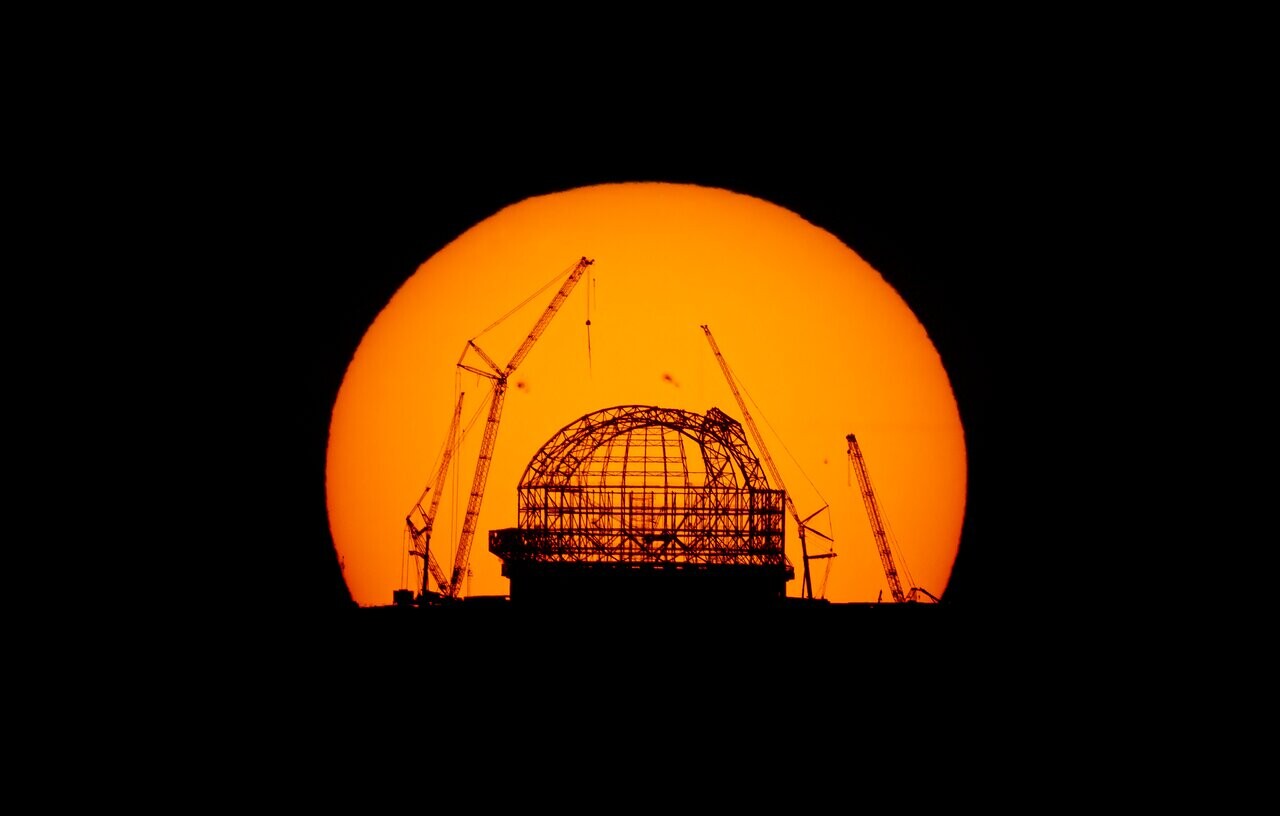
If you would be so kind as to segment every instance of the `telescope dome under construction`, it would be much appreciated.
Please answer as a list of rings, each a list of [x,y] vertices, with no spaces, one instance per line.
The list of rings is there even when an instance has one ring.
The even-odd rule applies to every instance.
[[[489,532],[489,549],[502,560],[502,574],[510,580],[510,598],[515,603],[574,601],[616,602],[763,603],[782,600],[795,571],[784,552],[785,492],[771,487],[738,422],[714,407],[702,415],[684,410],[640,405],[622,405],[595,411],[562,428],[534,455],[517,486],[518,526]]]

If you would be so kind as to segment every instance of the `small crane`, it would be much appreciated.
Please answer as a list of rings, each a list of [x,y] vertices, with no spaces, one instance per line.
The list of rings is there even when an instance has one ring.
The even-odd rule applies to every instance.
[[[807,523],[825,509],[826,505],[802,520],[790,495],[786,490],[780,473],[768,452],[761,434],[755,423],[735,382],[733,375],[708,326],[704,324],[700,327],[704,332],[743,415],[743,424],[747,427],[759,449],[760,457],[768,468],[776,487],[784,492],[784,501],[796,522],[803,563],[802,597],[812,600],[813,594],[809,563],[810,559],[830,556],[810,556],[807,549],[806,532],[811,532],[831,542],[830,537],[815,529],[808,527]]]
[[[465,393],[460,393],[453,415],[442,457],[433,486],[429,485],[423,492],[414,507],[406,517],[406,524],[412,540],[411,555],[423,559],[427,568],[421,571],[420,599],[425,601],[428,594],[428,574],[435,579],[442,596],[452,596],[449,581],[430,549],[430,541],[435,518],[441,499],[449,465],[457,444],[458,429]],[[423,499],[434,489],[429,508],[423,509]],[[415,524],[415,517],[421,520],[421,524]]]
[[[916,603],[918,593],[923,593],[938,603],[937,597],[920,587],[911,587],[909,592],[904,593],[888,540],[878,503],[873,490],[862,452],[854,434],[846,434],[848,455],[857,475],[862,495],[894,603]]]

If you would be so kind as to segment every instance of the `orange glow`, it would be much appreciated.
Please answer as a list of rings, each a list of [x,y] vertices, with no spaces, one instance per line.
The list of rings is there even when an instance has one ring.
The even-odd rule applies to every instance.
[[[410,557],[405,517],[435,476],[459,390],[465,392],[462,421],[466,433],[455,456],[432,536],[432,551],[447,574],[452,570],[493,382],[456,367],[469,338],[501,366],[507,364],[580,256],[595,260],[511,379],[462,595],[505,595],[509,588],[498,558],[488,551],[488,530],[516,526],[516,485],[533,455],[561,428],[598,409],[631,403],[705,413],[711,406],[744,420],[700,325],[709,325],[802,518],[829,504],[809,524],[835,541],[808,536],[810,556],[834,547],[837,558],[810,562],[814,592],[834,602],[890,600],[887,581],[847,451],[846,434],[857,435],[890,536],[903,589],[918,585],[943,598],[959,546],[966,497],[966,453],[958,409],[938,353],[909,307],[876,271],[837,238],[778,205],[725,190],[674,183],[602,184],[526,199],[478,223],[423,263],[370,325],[347,369],[333,411],[325,469],[330,527],[352,597],[361,606],[388,605],[396,588],[418,588],[420,560]],[[787,516],[787,552],[797,571],[787,595],[801,595],[802,560],[793,517]],[[491,330],[484,330],[527,299],[528,303]],[[486,367],[472,352],[465,362]]]

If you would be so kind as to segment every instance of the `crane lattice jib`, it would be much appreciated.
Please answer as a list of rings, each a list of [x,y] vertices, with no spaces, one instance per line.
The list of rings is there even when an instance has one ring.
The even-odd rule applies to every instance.
[[[504,375],[509,377],[528,354],[534,344],[546,328],[564,301],[576,285],[588,266],[592,264],[593,260],[582,257],[576,265],[565,282],[562,286],[505,368]]]
[[[428,569],[430,574],[436,581],[441,593],[446,595],[449,594],[449,581],[442,568],[439,564],[433,552],[429,548],[427,551]],[[423,595],[426,591],[426,582],[424,577],[423,588]]]
[[[462,533],[450,582],[450,596],[457,598],[461,586],[461,579],[464,575],[468,566],[470,545],[473,539],[494,450],[498,425],[506,393],[506,378],[498,380],[493,394],[491,408],[485,427],[471,492],[463,525]]]
[[[435,490],[428,510],[423,510],[420,497],[414,509],[423,517],[422,527],[414,526],[412,511],[406,519],[414,544],[413,555],[424,558],[427,564],[427,571],[436,581],[442,594],[449,594],[449,581],[430,548],[430,541],[434,523],[444,490],[448,470],[455,448],[465,392],[459,394],[449,429],[445,447],[434,484],[428,490]],[[428,591],[426,575],[424,573],[421,588],[423,596]]]
[[[733,375],[708,326],[704,324],[701,327],[707,338],[742,414],[745,425],[750,432],[759,452],[759,456],[774,480],[774,486],[784,492],[784,503],[796,522],[797,533],[801,546],[803,564],[802,593],[807,599],[813,596],[805,534],[806,530],[805,520],[801,519],[794,503],[786,489],[780,473],[768,451],[763,439],[736,385]]]
[[[736,386],[732,373],[707,325],[700,326],[705,333],[725,377],[743,415],[745,427],[750,431],[758,449],[760,458],[767,468],[774,481],[774,485],[777,489],[785,490],[781,475],[769,454],[758,429],[746,406],[744,401]],[[787,497],[786,502],[792,513],[796,513],[791,500]]]
[[[508,364],[493,377],[495,384],[491,406],[483,436],[450,584],[450,597],[458,597],[461,586],[461,580],[467,569],[470,549],[472,544],[495,446],[497,433],[509,377],[527,356],[560,307],[593,261],[584,256],[577,262],[564,283],[550,302]],[[476,349],[494,369],[493,362],[471,341],[468,346]],[[459,366],[477,373],[484,373],[464,365],[459,361]]]
[[[901,603],[906,600],[892,556],[883,522],[862,453],[854,435],[850,434],[846,436],[850,456],[853,461],[870,522],[894,602]]]

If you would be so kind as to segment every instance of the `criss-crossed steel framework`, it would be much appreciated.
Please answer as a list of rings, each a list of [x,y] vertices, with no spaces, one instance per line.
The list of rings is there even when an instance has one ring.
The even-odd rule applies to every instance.
[[[535,454],[518,486],[519,528],[491,533],[490,549],[506,562],[653,564],[691,564],[790,567],[784,552],[785,491],[770,488],[759,460],[750,448],[739,422],[713,407],[704,415],[676,409],[626,404],[594,412],[561,429]]]

